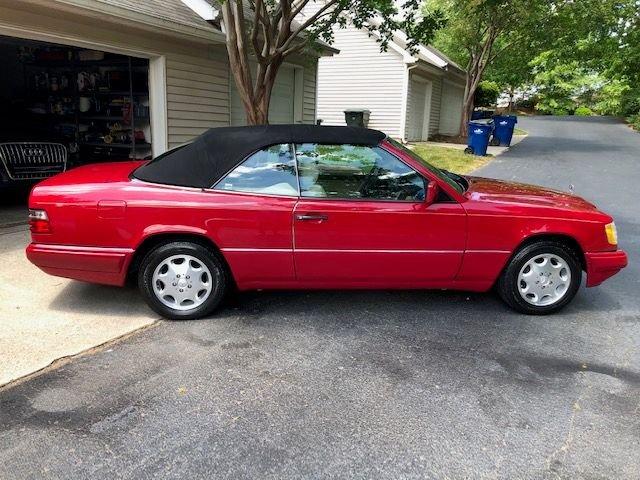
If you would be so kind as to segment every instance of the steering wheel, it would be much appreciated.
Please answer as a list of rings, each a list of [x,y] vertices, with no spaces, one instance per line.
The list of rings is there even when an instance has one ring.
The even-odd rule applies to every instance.
[[[398,193],[395,198],[395,200],[399,200],[403,201],[410,197],[414,200],[419,201],[423,201],[425,197],[425,193],[423,188],[418,187],[417,185],[410,184],[408,185],[404,185]]]
[[[373,167],[363,180],[358,189],[359,193],[360,191],[361,198],[367,198],[366,195],[366,191],[367,191],[373,177],[378,171],[380,169],[377,167]]]

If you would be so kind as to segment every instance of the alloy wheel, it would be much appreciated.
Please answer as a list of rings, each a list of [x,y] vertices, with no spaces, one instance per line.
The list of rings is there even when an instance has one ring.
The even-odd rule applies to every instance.
[[[553,305],[561,300],[569,290],[571,283],[571,270],[567,262],[559,256],[554,254],[541,254],[533,257],[524,264],[520,271],[517,279],[518,283],[518,290],[522,298],[529,304],[540,307]]]
[[[161,261],[155,269],[152,278],[153,292],[161,303],[170,308],[183,311],[190,310],[198,307],[206,301],[213,289],[213,278],[209,269],[202,261],[191,255],[182,254],[171,256]]]

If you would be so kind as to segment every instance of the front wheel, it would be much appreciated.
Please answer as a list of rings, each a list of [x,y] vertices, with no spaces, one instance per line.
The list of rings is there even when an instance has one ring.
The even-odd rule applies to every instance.
[[[517,311],[528,314],[547,314],[555,312],[567,305],[574,297],[581,283],[582,271],[580,261],[575,251],[565,244],[559,242],[542,240],[526,246],[516,253],[503,272],[497,284],[498,293],[507,304]]]
[[[211,250],[197,243],[185,242],[172,242],[159,246],[147,254],[143,260],[139,271],[138,286],[150,307],[165,318],[178,320],[200,318],[208,315],[219,305],[225,294],[228,282],[224,268],[220,260]]]

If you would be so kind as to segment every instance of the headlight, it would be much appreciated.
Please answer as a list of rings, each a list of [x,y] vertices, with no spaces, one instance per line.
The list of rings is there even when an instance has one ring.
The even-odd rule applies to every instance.
[[[614,222],[612,222],[606,225],[605,226],[605,230],[608,242],[612,245],[617,245],[618,241],[617,236],[617,231],[616,226]]]

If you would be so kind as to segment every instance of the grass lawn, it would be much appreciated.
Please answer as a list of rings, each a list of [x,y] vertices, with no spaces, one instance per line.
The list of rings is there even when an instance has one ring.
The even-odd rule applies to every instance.
[[[412,149],[429,163],[434,166],[460,174],[466,174],[486,164],[490,161],[491,157],[481,157],[473,155],[465,154],[463,150],[429,145],[419,143],[412,145]]]
[[[517,127],[515,127],[514,131],[514,135],[528,135],[528,132],[525,130],[521,129]]]

